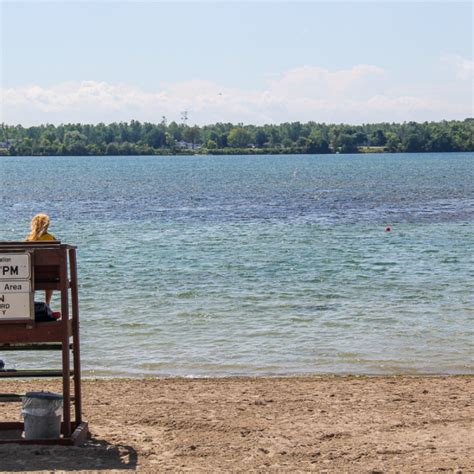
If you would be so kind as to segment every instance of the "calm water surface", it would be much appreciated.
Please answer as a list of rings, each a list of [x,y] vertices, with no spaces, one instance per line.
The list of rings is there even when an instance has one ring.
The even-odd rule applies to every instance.
[[[52,232],[64,242],[78,244],[84,369],[87,375],[175,375],[198,376],[323,373],[474,373],[474,224],[474,153],[389,155],[180,157],[1,157],[0,162],[0,240],[25,238],[32,214],[46,211],[53,219]],[[10,367],[38,367],[37,354],[8,353],[0,355]],[[58,360],[57,354],[41,354],[45,365]]]

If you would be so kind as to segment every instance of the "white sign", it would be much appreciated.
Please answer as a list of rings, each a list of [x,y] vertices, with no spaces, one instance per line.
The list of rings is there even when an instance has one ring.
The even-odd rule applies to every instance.
[[[24,320],[33,319],[34,315],[33,295],[31,277],[31,263],[30,254],[26,253],[20,254],[8,254],[0,253],[0,320]]]
[[[13,280],[9,281],[0,281],[0,294],[7,293],[29,293],[31,290],[31,282],[28,280]]]
[[[26,280],[30,279],[31,273],[30,254],[0,254],[0,281],[2,280],[21,279]]]
[[[31,315],[31,298],[30,293],[10,293],[4,294],[0,293],[0,320],[21,319],[30,319]]]

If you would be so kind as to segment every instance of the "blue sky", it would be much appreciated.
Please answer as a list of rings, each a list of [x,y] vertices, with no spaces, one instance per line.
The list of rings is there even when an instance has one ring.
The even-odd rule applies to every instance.
[[[472,30],[473,26],[472,2],[206,2],[112,2],[104,0],[79,2],[1,1],[1,120],[11,123],[31,123],[82,121],[92,122],[136,119],[158,121],[162,115],[178,120],[181,110],[188,110],[191,123],[209,123],[219,121],[255,123],[307,120],[356,123],[377,121],[434,120],[472,117],[473,83]]]

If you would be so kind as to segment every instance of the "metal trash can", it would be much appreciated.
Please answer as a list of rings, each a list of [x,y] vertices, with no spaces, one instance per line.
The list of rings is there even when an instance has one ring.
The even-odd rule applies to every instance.
[[[63,403],[63,396],[61,395],[49,392],[28,392],[23,399],[23,405],[21,414],[24,418],[24,425],[25,439],[29,440],[40,439],[56,439],[60,437],[61,429],[61,419]]]

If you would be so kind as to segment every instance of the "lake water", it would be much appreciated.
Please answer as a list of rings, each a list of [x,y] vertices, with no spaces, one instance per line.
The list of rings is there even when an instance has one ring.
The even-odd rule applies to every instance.
[[[294,156],[104,157],[1,157],[0,162],[0,240],[21,239],[28,233],[30,217],[38,212],[47,212],[52,218],[51,231],[64,242],[78,244],[83,365],[86,375],[166,375],[205,376],[328,373],[407,374],[428,373],[474,373],[474,153],[444,154]],[[8,353],[0,354],[9,367],[40,367],[59,360],[58,354],[40,353],[44,363],[37,362],[38,353]]]

